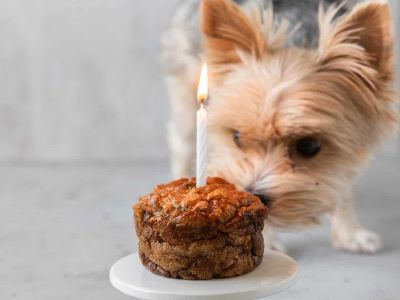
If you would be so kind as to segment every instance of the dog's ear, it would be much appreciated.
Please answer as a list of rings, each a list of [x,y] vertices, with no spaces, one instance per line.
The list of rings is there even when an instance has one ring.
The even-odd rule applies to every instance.
[[[331,27],[328,23],[331,22],[335,14],[335,10],[331,10],[324,14],[320,13],[320,29],[321,33],[319,47],[319,54],[321,63],[325,66],[338,68],[341,62],[343,63],[342,67],[350,69],[353,67],[351,62],[357,62],[361,65],[367,65],[377,72],[376,74],[382,81],[393,80],[393,44],[392,21],[389,7],[387,3],[383,1],[376,1],[374,2],[359,4],[353,8],[350,14],[339,20],[335,26]]]
[[[393,37],[392,30],[392,21],[389,6],[384,0],[359,4],[353,8],[349,15],[343,16],[334,26],[332,21],[338,9],[331,9],[319,15],[320,31],[320,42],[318,50],[319,68],[319,74],[323,74],[323,78],[335,81],[337,86],[342,86],[348,93],[347,101],[352,101],[366,121],[368,134],[364,136],[364,141],[371,140],[374,144],[395,130],[397,122],[397,111],[394,104],[396,100],[394,89]]]
[[[232,66],[240,61],[240,52],[248,53],[259,59],[265,50],[265,39],[258,21],[250,19],[241,9],[237,4],[230,0],[203,0],[201,8],[202,28],[205,40],[205,48],[208,62],[211,66],[212,73],[221,75],[229,71]]]

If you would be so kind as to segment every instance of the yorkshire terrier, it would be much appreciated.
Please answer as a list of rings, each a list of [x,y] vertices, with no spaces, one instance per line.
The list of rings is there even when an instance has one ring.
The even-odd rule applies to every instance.
[[[397,116],[395,104],[392,24],[389,6],[386,2],[376,1],[363,3],[310,0],[275,0],[266,2],[250,0],[235,1],[227,0],[185,0],[178,8],[163,42],[171,107],[171,118],[169,133],[173,176],[178,177],[193,176],[195,152],[195,111],[199,108],[195,97],[201,63],[207,61],[210,73],[210,97],[207,104],[209,116],[209,143],[208,174],[223,177],[243,189],[258,195],[269,208],[268,228],[297,228],[318,223],[321,216],[328,213],[331,223],[331,240],[335,248],[358,252],[376,253],[382,246],[381,237],[361,226],[353,209],[352,185],[368,162],[376,146],[396,130]],[[269,233],[268,246],[283,251],[282,245]],[[200,21],[197,16],[200,7]]]

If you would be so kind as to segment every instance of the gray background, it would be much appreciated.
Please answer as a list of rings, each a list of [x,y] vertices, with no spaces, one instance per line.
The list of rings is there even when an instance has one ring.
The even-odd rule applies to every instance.
[[[143,0],[0,0],[0,129],[0,161],[67,161],[129,160],[143,158],[166,158],[165,125],[168,112],[168,102],[162,80],[162,72],[159,62],[160,47],[159,42],[160,34],[167,24],[175,1]]]
[[[108,282],[108,270],[113,262],[137,249],[130,208],[139,195],[147,193],[155,184],[170,180],[165,137],[165,125],[168,114],[168,104],[159,61],[159,39],[177,0],[0,0],[0,279],[0,299],[28,299],[39,300],[62,299],[129,299],[112,288]],[[356,192],[361,219],[367,226],[383,235],[386,245],[383,252],[373,256],[357,255],[336,252],[330,248],[327,225],[300,233],[283,233],[289,252],[299,263],[300,273],[296,286],[272,299],[400,299],[400,201],[399,197],[400,175],[399,139],[394,139],[380,153],[370,169],[357,186]]]

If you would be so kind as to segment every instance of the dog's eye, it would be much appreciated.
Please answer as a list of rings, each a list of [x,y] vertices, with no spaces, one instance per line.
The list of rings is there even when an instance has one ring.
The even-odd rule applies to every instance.
[[[233,130],[233,139],[235,143],[239,148],[240,146],[240,132],[236,130]]]
[[[298,141],[296,147],[296,151],[303,156],[308,158],[314,156],[319,153],[321,148],[321,144],[320,141],[314,138],[306,137],[308,138],[303,138]]]

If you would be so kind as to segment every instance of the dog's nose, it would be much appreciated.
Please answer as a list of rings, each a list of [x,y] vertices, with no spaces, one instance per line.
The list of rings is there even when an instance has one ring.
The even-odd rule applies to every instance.
[[[261,201],[262,201],[264,205],[268,206],[269,202],[270,202],[270,198],[268,196],[261,194],[255,194],[255,196],[259,197]]]

